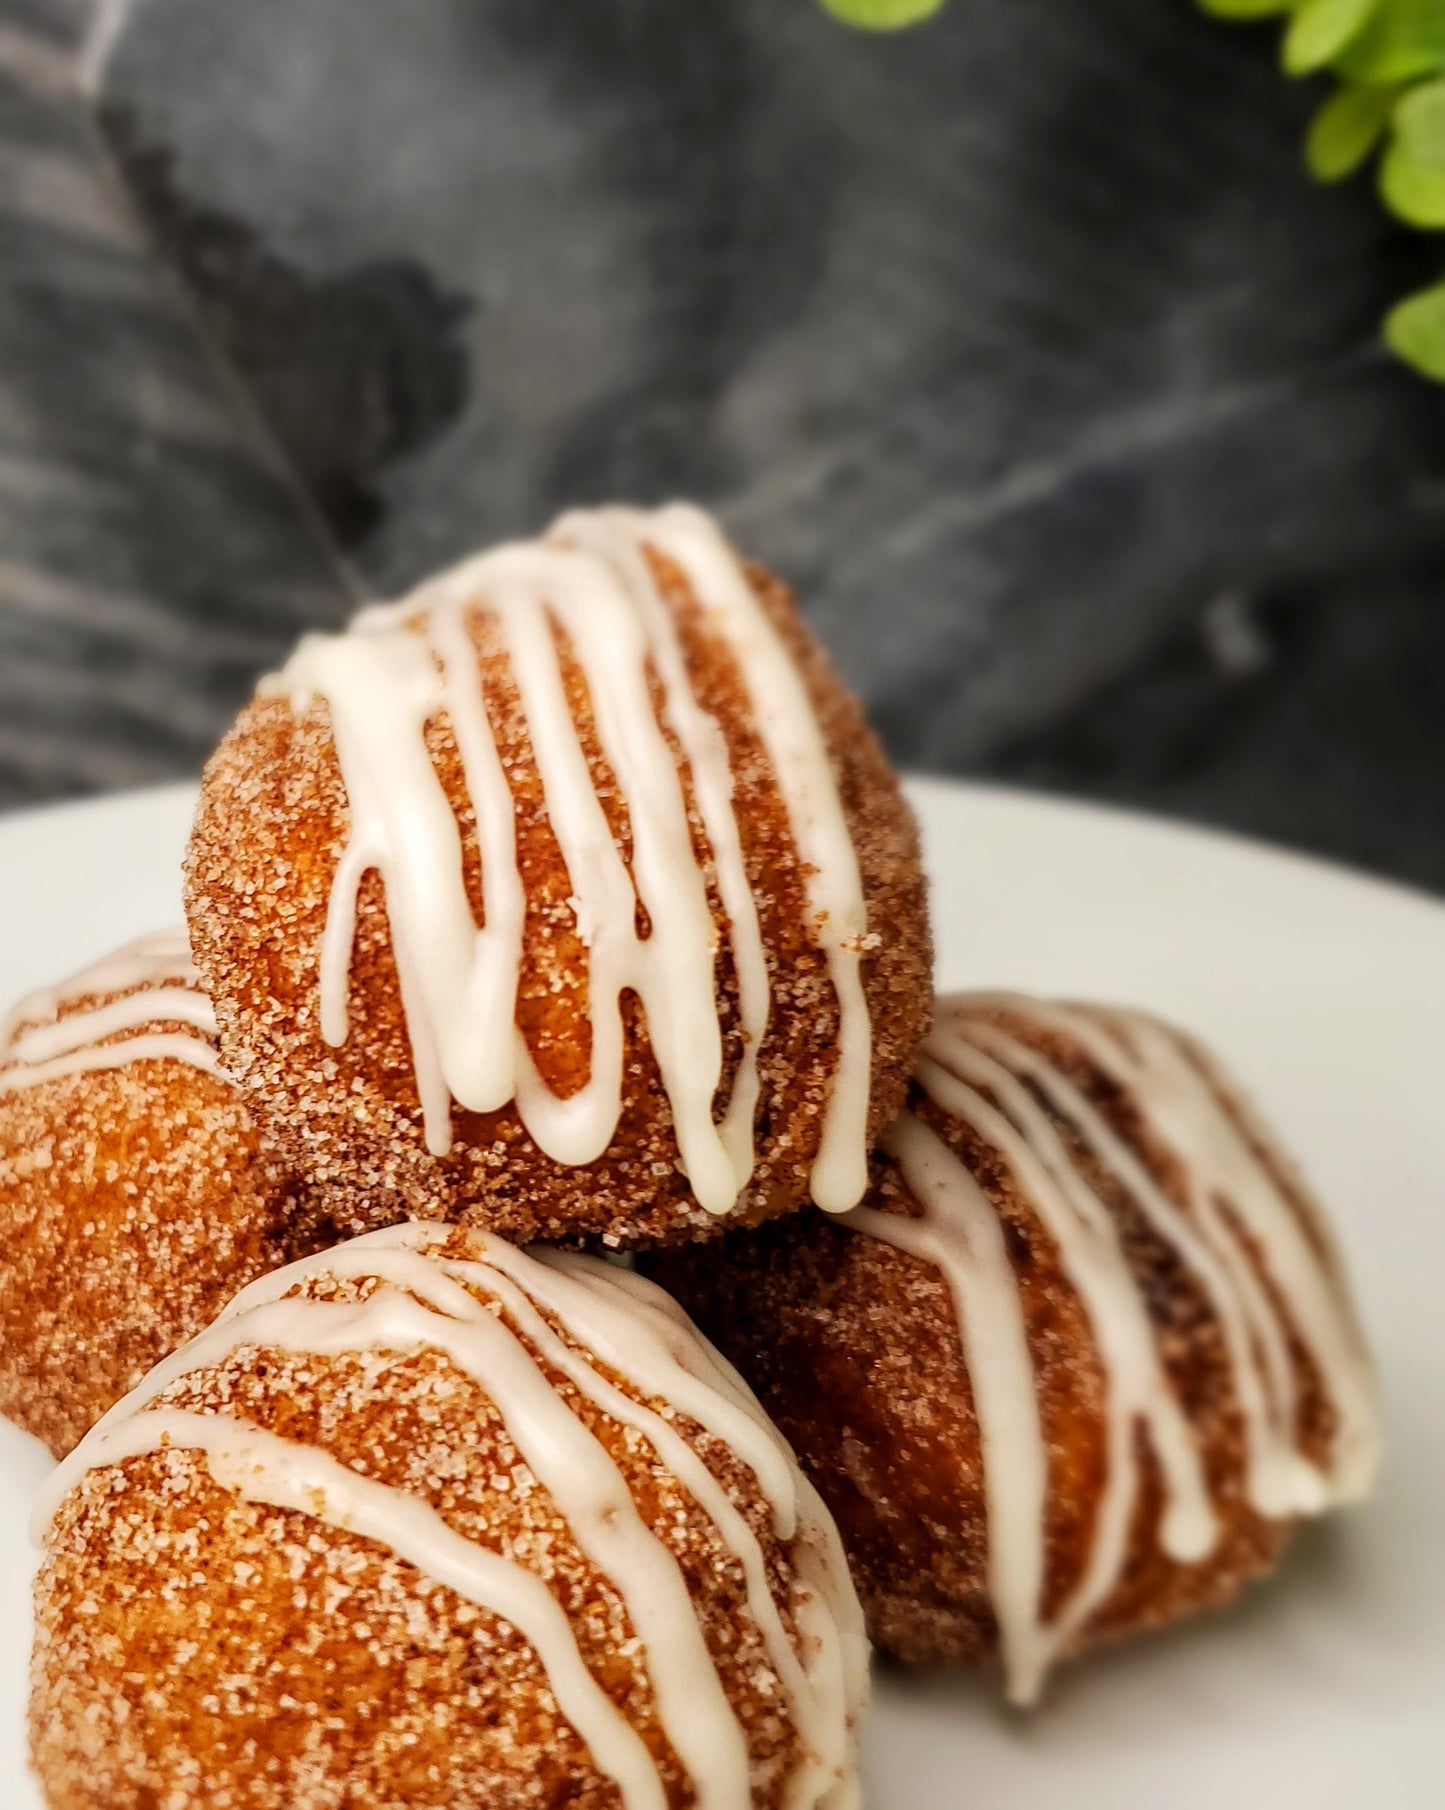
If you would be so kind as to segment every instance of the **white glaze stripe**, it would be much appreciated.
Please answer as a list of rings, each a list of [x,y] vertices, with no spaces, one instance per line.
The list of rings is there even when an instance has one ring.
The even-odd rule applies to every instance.
[[[831,1810],[843,1810],[855,1801],[854,1785],[834,1786],[842,1761],[837,1746],[838,1706],[861,1702],[867,1691],[868,1643],[838,1533],[820,1498],[739,1374],[698,1333],[669,1295],[643,1277],[578,1253],[533,1251],[546,1280],[534,1269],[522,1270],[528,1259],[500,1240],[487,1240],[490,1261],[525,1286],[532,1299],[582,1338],[592,1354],[644,1394],[659,1397],[702,1427],[752,1470],[769,1505],[777,1538],[791,1542],[804,1589],[793,1607],[806,1657],[800,1662],[793,1656],[769,1589],[760,1547],[722,1489],[687,1443],[650,1410],[626,1407],[631,1398],[620,1394],[610,1411],[640,1428],[718,1528],[745,1568],[749,1603],[789,1700],[795,1724],[814,1758],[789,1781],[784,1810],[823,1801]],[[639,1322],[649,1336],[639,1341]]]
[[[1246,1444],[1246,1491],[1255,1510],[1270,1517],[1317,1511],[1325,1505],[1320,1473],[1293,1444],[1293,1409],[1297,1392],[1284,1329],[1246,1254],[1228,1245],[1218,1249],[1177,1206],[1072,1082],[1030,1048],[985,1019],[969,1022],[968,1034],[979,1048],[993,1051],[1018,1075],[1032,1083],[1058,1116],[1074,1128],[1108,1173],[1117,1178],[1152,1229],[1176,1251],[1207,1296],[1225,1344]]]
[[[1036,1697],[1049,1661],[1049,1643],[1038,1616],[1044,1569],[1043,1529],[1047,1479],[1046,1457],[1031,1358],[1017,1286],[998,1216],[974,1180],[936,1133],[907,1113],[891,1129],[886,1146],[926,1214],[919,1221],[860,1207],[842,1222],[918,1256],[938,1267],[953,1297],[974,1397],[980,1435],[988,1535],[987,1575],[1011,1700],[1026,1704]]]
[[[1188,1563],[1211,1551],[1218,1533],[1196,1442],[1168,1378],[1150,1319],[1111,1216],[1074,1164],[1056,1130],[1030,1094],[998,1060],[968,1045],[966,1035],[946,1025],[932,1043],[937,1057],[920,1059],[917,1078],[930,1097],[956,1120],[971,1127],[1000,1154],[1047,1231],[1082,1302],[1110,1381],[1112,1441],[1106,1490],[1135,1494],[1135,1424],[1144,1431],[1162,1471],[1169,1510],[1162,1526],[1162,1544],[1171,1557]],[[994,1107],[978,1089],[984,1087],[998,1104]]]
[[[1297,1469],[1294,1477],[1304,1497],[1273,1512],[1313,1512],[1369,1493],[1378,1467],[1380,1442],[1378,1407],[1373,1371],[1359,1325],[1329,1244],[1314,1245],[1309,1234],[1325,1217],[1280,1157],[1274,1167],[1301,1189],[1296,1203],[1251,1148],[1242,1123],[1233,1120],[1191,1050],[1176,1033],[1143,1013],[1029,1003],[1038,1026],[1070,1036],[1117,1084],[1136,1099],[1150,1132],[1175,1156],[1185,1180],[1189,1214],[1240,1287],[1244,1273],[1255,1282],[1246,1299],[1254,1335],[1270,1361],[1265,1386],[1290,1389],[1280,1431],[1285,1441],[1294,1441],[1294,1392],[1287,1352],[1291,1332],[1304,1343],[1338,1419],[1328,1476],[1313,1490]],[[1264,1271],[1283,1299],[1284,1321],[1255,1276],[1251,1258],[1232,1221],[1255,1243]],[[1272,1141],[1252,1117],[1249,1127],[1272,1156]]]
[[[742,678],[787,809],[793,841],[802,862],[815,933],[826,957],[840,1013],[838,1059],[829,1097],[820,1150],[812,1174],[813,1200],[834,1213],[856,1204],[866,1187],[867,1114],[871,1065],[871,1026],[859,968],[869,930],[857,859],[821,729],[801,676],[736,556],[711,518],[693,507],[674,505],[652,512],[612,510],[595,513],[618,547],[652,545],[681,569],[706,612],[709,628],[725,639]],[[559,523],[562,534],[577,533],[578,515]]]
[[[438,577],[402,603],[364,612],[345,636],[308,638],[262,693],[327,704],[352,822],[334,882],[321,958],[321,1031],[333,1047],[344,1043],[357,888],[367,870],[381,873],[429,1149],[443,1155],[451,1147],[451,1102],[481,1114],[512,1103],[538,1147],[556,1162],[582,1166],[602,1156],[617,1129],[623,1091],[622,993],[637,994],[672,1111],[683,1170],[706,1210],[727,1213],[753,1172],[758,1052],[768,1027],[768,971],[732,800],[733,778],[723,732],[693,696],[677,627],[644,553],[649,546],[680,565],[699,604],[705,629],[728,647],[745,686],[785,804],[814,923],[839,1005],[837,1058],[811,1181],[815,1200],[832,1211],[854,1205],[863,1191],[872,1038],[859,967],[868,938],[861,879],[825,743],[796,668],[731,550],[707,517],[680,504],[653,512],[604,510],[564,516],[543,542],[499,548]],[[546,1086],[515,1026],[525,904],[517,864],[512,798],[492,732],[472,623],[486,621],[519,696],[553,830],[568,869],[578,933],[587,945],[591,1065],[587,1084],[564,1100]],[[715,977],[716,931],[666,723],[687,763],[729,931],[738,986],[742,1058],[719,1120],[713,1119],[724,1066]],[[427,749],[426,727],[444,714],[453,727],[481,839],[483,923],[478,929],[464,883],[460,826]],[[614,777],[632,839],[631,867],[624,863],[597,795],[565,688],[559,633],[587,685],[599,747]],[[648,686],[653,677],[662,689],[661,722]],[[637,906],[646,911],[650,934],[637,934]]]
[[[810,1688],[806,1668],[795,1653],[770,1587],[761,1547],[746,1522],[698,1454],[665,1419],[607,1381],[578,1349],[563,1340],[533,1304],[533,1297],[577,1333],[585,1328],[589,1352],[602,1359],[605,1355],[591,1329],[619,1315],[604,1276],[596,1292],[559,1277],[539,1288],[534,1264],[498,1242],[496,1255],[517,1257],[524,1280],[518,1283],[490,1263],[416,1257],[402,1272],[393,1258],[389,1274],[434,1308],[474,1318],[484,1312],[465,1290],[481,1290],[497,1301],[534,1351],[612,1419],[639,1431],[716,1526],[744,1570],[748,1602],[802,1738],[819,1752],[826,1751],[829,1719]],[[752,1467],[766,1493],[781,1469],[781,1491],[767,1495],[778,1537],[791,1540],[796,1531],[800,1477],[756,1414],[724,1406],[732,1448],[741,1457],[761,1445],[763,1464]],[[679,1365],[663,1394],[677,1407],[679,1394],[693,1400],[711,1394]],[[802,1769],[793,1783],[802,1803],[816,1803],[823,1780],[815,1765]],[[561,1499],[558,1483],[523,1450],[543,1484]],[[658,1395],[661,1379],[655,1373],[646,1380],[627,1378],[649,1394]],[[376,1261],[356,1252],[351,1273],[364,1276]],[[702,1754],[693,1770],[698,1776],[713,1777],[716,1764]],[[436,1285],[437,1272],[460,1284],[443,1299]],[[636,1594],[626,1598],[631,1608],[647,1587],[639,1578]],[[700,1696],[706,1683],[695,1681],[685,1687]],[[715,1426],[720,1417],[702,1405]]]
[[[103,1420],[51,1481],[36,1512],[39,1529],[84,1469],[111,1461],[109,1444],[173,1382],[198,1367],[220,1363],[243,1346],[330,1354],[366,1348],[439,1350],[488,1392],[526,1463],[565,1515],[582,1551],[614,1585],[643,1644],[661,1725],[706,1810],[741,1810],[750,1801],[746,1741],[723,1694],[677,1562],[644,1525],[613,1461],[548,1381],[536,1359],[558,1367],[602,1411],[640,1431],[715,1525],[742,1568],[750,1605],[811,1761],[798,1768],[785,1797],[789,1810],[847,1810],[855,1801],[848,1741],[849,1717],[867,1687],[861,1619],[834,1530],[758,1406],[724,1375],[715,1401],[703,1402],[712,1355],[693,1334],[693,1349],[644,1297],[608,1300],[609,1286],[622,1273],[578,1258],[557,1269],[485,1235],[472,1236],[476,1261],[442,1257],[430,1249],[448,1238],[447,1228],[408,1226],[390,1229],[308,1259],[246,1288],[210,1330],[162,1365]],[[795,1651],[773,1598],[757,1539],[698,1455],[662,1416],[629,1398],[594,1367],[594,1357],[680,1412],[690,1414],[755,1467],[777,1525],[801,1529],[797,1552],[802,1583],[795,1606],[803,1652]],[[309,1275],[378,1280],[380,1286],[362,1303],[326,1303],[286,1294]],[[486,1308],[476,1290],[496,1300],[508,1319]],[[606,1352],[595,1350],[590,1334],[600,1326]],[[543,1315],[567,1330],[565,1340]]]
[[[213,1074],[219,1072],[214,1010],[201,988],[183,931],[158,933],[109,955],[60,985],[38,991],[18,1003],[0,1026],[0,1094],[20,1091],[75,1074],[117,1069],[135,1062],[171,1059]],[[85,998],[103,998],[109,994],[121,995],[101,1005],[62,1014],[65,1007]],[[189,1030],[158,1032],[144,1029],[159,1024],[183,1024]]]
[[[1085,1573],[1050,1621],[1042,1616],[1047,1462],[1019,1291],[995,1210],[964,1162],[922,1120],[904,1114],[886,1146],[923,1213],[915,1219],[859,1208],[843,1222],[923,1258],[939,1268],[954,1298],[980,1424],[990,1541],[988,1580],[1012,1699],[1034,1701],[1048,1669],[1117,1586],[1127,1555],[1140,1483],[1134,1439],[1142,1428],[1157,1461],[1166,1499],[1159,1534],[1162,1550],[1181,1563],[1208,1557],[1219,1535],[1196,1438],[1177,1401],[1113,1217],[1072,1158],[1054,1120],[1066,1124],[1198,1280],[1219,1323],[1245,1436],[1246,1490],[1257,1511],[1277,1518],[1316,1512],[1367,1490],[1378,1460],[1378,1427],[1369,1362],[1327,1238],[1311,1243],[1301,1212],[1249,1144],[1271,1149],[1257,1119],[1230,1120],[1236,1098],[1205,1060],[1167,1029],[1138,1015],[1045,1005],[1018,995],[963,995],[938,1001],[934,1030],[916,1067],[916,1081],[935,1104],[998,1153],[1048,1234],[1088,1317],[1107,1381],[1107,1466]],[[1149,1137],[1178,1158],[1185,1191],[1184,1208],[1172,1201],[1067,1075],[991,1013],[1070,1039],[1126,1092]],[[1299,1451],[1292,1334],[1305,1344],[1340,1421],[1329,1464],[1323,1472]],[[1277,1307],[1233,1225],[1250,1235],[1282,1303]],[[1307,1201],[1308,1230],[1322,1219]]]
[[[693,691],[678,630],[646,558],[641,534],[618,534],[611,525],[612,511],[573,512],[557,522],[554,532],[569,543],[605,559],[616,568],[628,592],[643,614],[651,661],[664,692],[663,719],[680,746],[691,775],[694,801],[711,851],[720,902],[727,918],[739,996],[738,1003],[743,1050],[719,1132],[741,1187],[750,1177],[754,1166],[753,1125],[759,1093],[758,1054],[768,1026],[770,991],[765,952],[733,805],[734,782],[727,742],[717,721],[703,709]]]
[[[168,1448],[201,1451],[215,1482],[247,1499],[300,1513],[371,1540],[467,1600],[511,1623],[537,1651],[559,1709],[586,1744],[597,1769],[617,1784],[625,1810],[665,1810],[666,1797],[656,1765],[635,1729],[624,1719],[587,1670],[566,1616],[541,1580],[523,1566],[461,1537],[425,1501],[367,1479],[324,1453],[231,1418],[163,1409],[141,1414],[107,1430],[95,1443],[92,1464],[105,1465]]]

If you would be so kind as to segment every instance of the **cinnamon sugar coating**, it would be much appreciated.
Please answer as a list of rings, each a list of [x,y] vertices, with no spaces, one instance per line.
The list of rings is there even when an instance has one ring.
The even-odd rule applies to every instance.
[[[336,1049],[319,1032],[319,952],[333,878],[349,829],[347,801],[324,705],[295,714],[287,700],[261,699],[247,707],[207,768],[187,865],[187,905],[196,959],[216,1004],[225,1059],[285,1159],[333,1194],[339,1219],[352,1231],[408,1216],[469,1221],[514,1238],[637,1246],[702,1238],[794,1210],[805,1200],[837,1054],[838,1004],[810,923],[804,880],[781,795],[731,654],[709,624],[680,569],[649,555],[681,635],[694,694],[721,727],[730,755],[746,873],[757,903],[772,1000],[760,1061],[756,1171],[732,1214],[720,1219],[698,1206],[680,1166],[670,1107],[635,995],[623,995],[626,1046],[621,1119],[604,1156],[580,1169],[561,1166],[536,1148],[512,1106],[484,1115],[453,1108],[451,1153],[441,1158],[427,1152],[381,883],[374,872],[362,882],[351,970],[349,1038]],[[871,938],[862,971],[873,1036],[869,1138],[879,1136],[902,1101],[909,1063],[929,1021],[931,953],[915,823],[876,741],[779,582],[752,568],[749,576],[800,669],[826,739],[862,875]],[[551,827],[511,672],[485,615],[467,618],[478,651],[489,716],[516,805],[517,855],[527,901],[517,1019],[544,1081],[565,1097],[588,1076],[587,951],[571,902],[572,885]],[[723,1098],[742,1057],[738,990],[712,861],[683,753],[664,725],[681,773],[692,834],[718,931],[715,982],[724,1049]],[[450,724],[441,716],[427,730],[431,756],[458,817],[474,914],[482,918],[478,837]],[[558,634],[569,703],[617,847],[630,857],[629,829],[598,742],[585,687]]]
[[[205,1327],[238,1288],[321,1243],[328,1234],[309,1197],[262,1141],[238,1088],[226,1078],[168,1058],[52,1078],[0,1096],[0,1411],[61,1455],[160,1359]],[[117,995],[69,999],[59,1016],[92,1011]],[[185,1032],[162,1020],[143,1027],[149,1032]]]
[[[623,1799],[559,1708],[538,1654],[512,1626],[376,1543],[315,1516],[259,1504],[217,1484],[201,1454],[175,1446],[87,1472],[65,1498],[51,1527],[37,1589],[30,1728],[33,1761],[55,1810],[554,1810],[615,1810]],[[564,1610],[588,1669],[655,1759],[669,1810],[697,1801],[660,1722],[643,1646],[616,1589],[581,1553],[571,1524],[523,1461],[489,1393],[437,1349],[360,1349],[324,1356],[248,1346],[167,1386],[154,1405],[238,1420],[323,1451],[365,1477],[427,1502],[456,1533],[533,1571]],[[617,1465],[645,1523],[676,1559],[726,1697],[746,1733],[753,1803],[761,1810],[782,1806],[802,1755],[798,1732],[746,1601],[743,1571],[732,1550],[641,1432],[612,1418],[541,1358],[547,1379]],[[727,1445],[586,1354],[590,1362],[633,1399],[657,1410],[703,1459],[760,1544],[772,1593],[793,1639],[797,1585],[790,1542],[779,1538],[755,1476]],[[319,1302],[365,1301],[376,1284],[318,1275],[294,1291]],[[453,1232],[443,1251],[463,1259],[472,1254],[467,1232]]]
[[[972,1664],[997,1657],[999,1633],[988,1582],[989,1531],[980,1427],[953,1298],[942,1272],[926,1260],[814,1213],[727,1239],[713,1250],[657,1253],[646,1264],[749,1380],[837,1519],[875,1646],[905,1663]],[[1263,1516],[1248,1500],[1243,1423],[1220,1322],[1201,1284],[1066,1118],[1033,1090],[1069,1156],[1114,1221],[1170,1382],[1195,1436],[1219,1525],[1218,1544],[1198,1563],[1169,1557],[1159,1537],[1166,1497],[1156,1458],[1139,1434],[1141,1479],[1119,1577],[1072,1643],[1070,1653],[1226,1603],[1277,1563],[1298,1522]],[[1077,1588],[1093,1548],[1107,1467],[1106,1366],[1081,1297],[1031,1199],[995,1147],[913,1084],[907,1106],[959,1156],[1002,1224],[1034,1370],[1046,1461],[1042,1611],[1049,1620]],[[1073,1041],[1001,1009],[989,1018],[1068,1077],[1174,1204],[1186,1198],[1177,1159],[1150,1135],[1132,1099]],[[1335,1411],[1298,1335],[1289,1335],[1289,1357],[1299,1391],[1294,1444],[1308,1459],[1323,1461],[1335,1429]],[[921,1211],[891,1159],[877,1157],[867,1206],[917,1219]],[[1251,1142],[1311,1237],[1316,1236],[1313,1206],[1275,1157]],[[1256,1261],[1255,1274],[1278,1303],[1274,1283]],[[1238,1125],[1237,1097],[1217,1093]]]

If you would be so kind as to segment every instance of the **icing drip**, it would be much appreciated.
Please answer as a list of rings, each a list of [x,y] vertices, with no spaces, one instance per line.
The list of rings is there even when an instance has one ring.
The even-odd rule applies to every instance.
[[[138,1061],[174,1060],[213,1074],[219,1072],[215,1015],[191,959],[184,931],[155,933],[103,958],[62,984],[35,992],[18,1003],[0,1025],[0,1095],[80,1073],[121,1068]],[[64,1008],[87,998],[107,1001],[67,1013]],[[189,1028],[179,1031],[147,1031],[145,1027],[172,1023]]]
[[[583,1555],[615,1588],[642,1646],[661,1727],[704,1810],[745,1810],[751,1800],[746,1741],[708,1652],[685,1577],[671,1552],[646,1526],[612,1457],[549,1381],[542,1364],[560,1371],[601,1412],[640,1433],[713,1524],[745,1576],[747,1600],[807,1756],[788,1785],[787,1810],[852,1810],[857,1802],[850,1729],[866,1695],[866,1641],[835,1529],[755,1399],[650,1284],[589,1258],[550,1252],[524,1253],[486,1234],[471,1234],[475,1260],[442,1256],[446,1228],[407,1225],[375,1233],[266,1277],[241,1292],[213,1327],[164,1363],[104,1417],[46,1485],[35,1514],[38,1539],[68,1492],[86,1471],[169,1446],[202,1452],[214,1480],[250,1499],[289,1508],[370,1538],[516,1627],[537,1652],[559,1705],[629,1810],[659,1810],[665,1799],[658,1767],[629,1721],[591,1679],[570,1626],[542,1582],[519,1563],[459,1536],[423,1500],[362,1477],[326,1454],[234,1419],[152,1405],[175,1380],[250,1347],[322,1356],[373,1349],[441,1352],[493,1400],[520,1455],[564,1516]],[[754,1472],[779,1538],[797,1542],[796,1647],[772,1593],[761,1546],[724,1488],[666,1414],[633,1399],[608,1371],[703,1426]],[[317,1301],[288,1292],[311,1275],[378,1282],[362,1302]]]
[[[724,734],[693,694],[678,629],[644,552],[651,547],[683,571],[708,627],[732,653],[780,789],[839,1011],[838,1052],[810,1186],[816,1202],[834,1212],[856,1204],[865,1186],[871,1031],[859,966],[868,935],[861,879],[828,754],[800,676],[734,554],[706,515],[679,504],[651,512],[608,509],[565,515],[541,542],[500,547],[443,574],[400,603],[363,612],[346,635],[308,638],[262,693],[327,704],[352,822],[335,878],[321,956],[321,1030],[329,1044],[343,1045],[358,886],[369,869],[381,873],[428,1148],[439,1156],[451,1149],[451,1103],[482,1114],[513,1104],[532,1139],[554,1162],[582,1166],[603,1155],[620,1121],[625,1053],[620,995],[636,993],[673,1114],[682,1166],[700,1204],[715,1214],[728,1212],[753,1173],[758,1054],[770,1017],[767,963],[732,800],[733,776]],[[580,1091],[561,1099],[543,1081],[515,1024],[525,913],[511,793],[491,725],[470,619],[485,616],[498,636],[528,729],[550,823],[568,870],[579,933],[587,944],[591,1072]],[[713,863],[736,975],[743,1059],[715,1122],[724,1055],[715,984],[716,931],[667,727],[684,757]],[[454,732],[480,839],[483,925],[476,924],[463,876],[461,829],[426,748],[426,725],[445,714]],[[556,638],[561,633],[587,684],[599,747],[615,779],[633,841],[630,869],[614,842],[567,699]],[[648,684],[661,688],[660,721]],[[638,935],[639,904],[651,931]]]
[[[979,1423],[989,1535],[988,1579],[1011,1700],[1033,1702],[1049,1669],[1115,1589],[1123,1573],[1140,1488],[1139,1436],[1154,1456],[1165,1497],[1158,1539],[1165,1554],[1182,1564],[1207,1558],[1219,1538],[1197,1439],[1176,1399],[1114,1219],[1070,1154],[1063,1123],[1194,1276],[1218,1322],[1244,1438],[1246,1497],[1260,1514],[1277,1519],[1315,1513],[1368,1492],[1378,1464],[1379,1434],[1372,1370],[1320,1217],[1308,1196],[1290,1197],[1265,1132],[1200,1052],[1166,1027],[1138,1014],[982,994],[943,998],[914,1074],[928,1099],[997,1153],[1044,1228],[1088,1318],[1107,1381],[1106,1473],[1085,1573],[1050,1620],[1043,1617],[1047,1457],[1021,1298],[997,1212],[969,1169],[927,1123],[905,1113],[886,1144],[922,1214],[914,1219],[860,1207],[842,1222],[936,1265],[954,1300]],[[1178,1163],[1185,1201],[1173,1201],[1067,1074],[990,1015],[998,1013],[1069,1040],[1125,1092],[1146,1131]],[[1317,1467],[1297,1447],[1299,1391],[1290,1337],[1307,1350],[1337,1419],[1328,1463]],[[1278,1297],[1263,1282],[1249,1245]]]

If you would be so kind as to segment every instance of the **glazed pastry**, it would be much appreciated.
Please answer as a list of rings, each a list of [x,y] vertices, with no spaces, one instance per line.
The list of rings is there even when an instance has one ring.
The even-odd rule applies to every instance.
[[[36,1513],[46,1552],[38,1583],[31,1731],[34,1764],[56,1809],[329,1810],[342,1804],[480,1810],[549,1804],[612,1810],[844,1810],[857,1803],[853,1730],[866,1694],[866,1639],[835,1528],[757,1403],[663,1295],[642,1279],[580,1254],[525,1252],[470,1229],[412,1224],[375,1232],[251,1285],[209,1331],[164,1364],[92,1432],[47,1486]]]
[[[929,1013],[929,942],[914,822],[875,742],[779,583],[742,563],[702,513],[676,506],[652,512],[607,509],[564,516],[541,541],[486,552],[333,637],[311,637],[244,712],[208,768],[189,858],[188,907],[197,959],[217,1006],[224,1056],[282,1151],[307,1176],[349,1198],[352,1229],[400,1217],[460,1218],[521,1239],[597,1236],[616,1246],[696,1238],[815,1202],[832,1211],[855,1206],[866,1184],[866,1150],[895,1114]]]
[[[969,1662],[1000,1654],[1014,1701],[1033,1701],[1053,1661],[1094,1643],[1225,1601],[1274,1564],[1298,1520],[1367,1493],[1378,1461],[1374,1380],[1336,1251],[1307,1187],[1231,1082],[1192,1040],[1141,1014],[998,994],[941,999],[905,1112],[890,1133],[866,1206],[838,1220],[815,1215],[728,1241],[720,1251],[660,1256],[656,1271],[754,1385],[837,1517],[876,1644],[905,1661]]]
[[[65,985],[24,999],[0,1026],[0,1410],[60,1454],[161,1358],[208,1323],[239,1286],[311,1248],[321,1235],[317,1219],[283,1167],[264,1150],[239,1090],[220,1072],[213,1014],[190,959],[183,931],[146,939],[90,967]]]

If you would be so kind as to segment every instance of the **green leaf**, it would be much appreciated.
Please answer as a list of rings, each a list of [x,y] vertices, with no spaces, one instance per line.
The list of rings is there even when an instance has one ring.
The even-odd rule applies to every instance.
[[[1427,229],[1445,229],[1445,170],[1413,160],[1396,141],[1387,151],[1380,165],[1380,189],[1387,206],[1401,219],[1412,225]]]
[[[1284,68],[1290,75],[1303,75],[1326,67],[1359,33],[1379,5],[1379,0],[1303,0],[1291,19],[1283,40],[1282,59]]]
[[[1411,88],[1394,107],[1394,131],[1396,143],[1415,164],[1445,170],[1445,80],[1434,80]]]
[[[844,23],[864,30],[887,31],[897,30],[920,23],[936,14],[944,4],[944,0],[819,0],[826,10]]]
[[[1445,69],[1445,5],[1439,0],[1386,0],[1363,29],[1346,47],[1333,64],[1339,73],[1353,80],[1377,84],[1403,82]]]
[[[1311,174],[1320,182],[1337,182],[1357,170],[1383,138],[1396,102],[1396,89],[1346,85],[1338,89],[1315,114],[1307,133],[1304,150],[1306,164]]]
[[[1203,10],[1217,17],[1241,21],[1267,18],[1289,12],[1297,0],[1198,0]]]
[[[1385,341],[1399,357],[1426,376],[1445,382],[1445,281],[1407,298],[1396,306],[1385,319],[1384,332]]]

